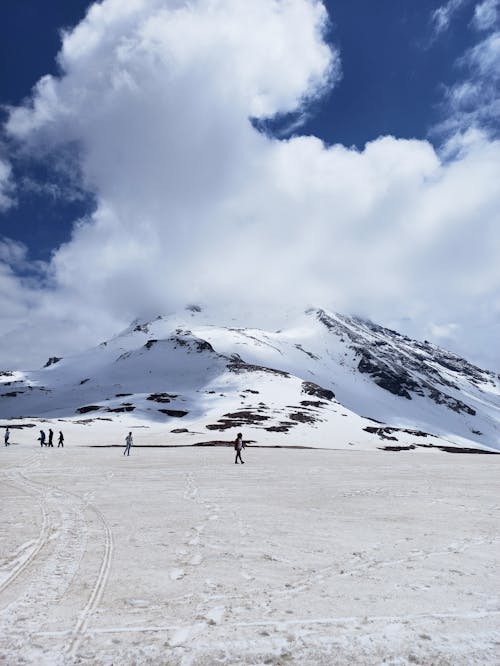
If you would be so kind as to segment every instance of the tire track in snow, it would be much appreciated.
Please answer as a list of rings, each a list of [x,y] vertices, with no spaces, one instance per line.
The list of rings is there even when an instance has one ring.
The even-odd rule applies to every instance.
[[[54,531],[54,525],[50,521],[48,512],[45,508],[43,500],[49,491],[76,500],[82,520],[86,523],[83,513],[85,509],[90,510],[98,519],[103,529],[104,537],[104,550],[98,573],[93,585],[87,602],[78,617],[73,629],[69,632],[71,636],[65,650],[66,655],[71,658],[75,656],[88,627],[89,620],[99,604],[109,577],[114,547],[111,530],[102,513],[98,508],[76,493],[39,481],[30,480],[21,471],[27,469],[35,460],[39,460],[39,454],[31,457],[17,474],[18,480],[8,477],[10,484],[24,491],[29,488],[38,500],[42,499],[40,503],[43,519],[39,536],[30,554],[0,586],[0,593],[4,590],[27,569],[50,541]],[[85,554],[80,559],[80,564]]]
[[[7,578],[0,583],[0,594],[4,592],[32,563],[49,541],[51,532],[50,527],[50,522],[43,502],[38,502],[42,515],[42,523],[38,537],[35,542],[28,555],[17,564]],[[10,477],[7,483],[17,489],[25,490],[25,487],[15,483]]]
[[[27,495],[36,499],[38,503],[42,516],[42,524],[37,538],[29,554],[18,563],[10,574],[0,584],[0,595],[4,592],[32,563],[49,541],[51,530],[51,526],[48,515],[43,502],[40,501],[40,492],[23,476],[22,471],[30,468],[36,462],[40,461],[40,454],[38,453],[29,457],[19,469],[19,465],[11,465],[4,470],[4,475],[6,478],[6,483]],[[18,476],[23,478],[23,482],[16,478],[16,472]],[[34,493],[30,495],[29,490]],[[16,470],[14,473],[10,470]]]
[[[114,548],[111,530],[102,513],[94,505],[87,505],[99,519],[104,529],[105,542],[104,545],[104,552],[99,572],[86,605],[82,611],[72,632],[72,636],[66,651],[69,656],[73,657],[85,635],[88,625],[91,616],[98,606],[102,597],[109,576]]]
[[[76,493],[64,490],[58,487],[41,482],[33,481],[32,483],[43,488],[48,489],[75,499],[81,504],[83,509],[87,508],[96,515],[104,530],[104,551],[99,571],[86,605],[81,612],[73,629],[71,638],[65,651],[70,657],[74,657],[79,646],[84,636],[91,616],[98,606],[108,579],[111,566],[113,552],[114,548],[111,530],[108,524],[100,510]],[[29,482],[29,480],[21,474],[25,480]]]

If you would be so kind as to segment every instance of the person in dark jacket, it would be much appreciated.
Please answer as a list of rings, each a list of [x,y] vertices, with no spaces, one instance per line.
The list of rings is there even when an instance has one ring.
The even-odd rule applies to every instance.
[[[9,439],[10,433],[9,428],[6,428],[4,436],[4,440],[5,446],[8,446],[9,444]]]
[[[48,443],[47,446],[49,447],[53,447],[53,436],[54,434],[52,429],[49,429]]]
[[[40,430],[40,436],[38,439],[39,442],[40,440],[40,445],[42,448],[45,444],[45,438],[46,440],[45,432],[42,430]]]
[[[64,437],[62,431],[59,431],[58,445],[58,449],[60,447],[64,447]]]
[[[133,444],[132,432],[129,432],[125,440],[125,447],[123,455],[125,455],[129,456],[130,454],[130,450]]]
[[[241,458],[241,451],[244,446],[241,433],[238,433],[236,440],[235,438],[234,447],[236,452],[235,463],[236,465],[238,461],[238,458],[241,463],[241,464],[245,464],[243,460]]]

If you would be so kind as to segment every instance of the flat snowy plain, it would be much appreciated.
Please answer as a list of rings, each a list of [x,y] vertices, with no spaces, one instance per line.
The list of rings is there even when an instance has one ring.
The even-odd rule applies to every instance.
[[[40,449],[24,431],[12,434],[13,446],[1,448],[0,603],[0,663],[10,666],[88,664],[106,665],[317,664],[339,665],[414,664],[447,666],[499,664],[500,644],[498,481],[500,458],[493,455],[454,454],[422,449],[401,452],[248,448],[242,455],[248,464],[235,466],[231,448],[134,448],[127,459],[120,448],[92,448],[67,442],[66,449]]]

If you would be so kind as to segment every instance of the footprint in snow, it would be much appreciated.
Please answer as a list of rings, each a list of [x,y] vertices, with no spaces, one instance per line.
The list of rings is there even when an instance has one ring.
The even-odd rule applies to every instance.
[[[170,575],[171,580],[178,580],[185,576],[185,571],[182,569],[177,568],[172,570],[169,575]]]

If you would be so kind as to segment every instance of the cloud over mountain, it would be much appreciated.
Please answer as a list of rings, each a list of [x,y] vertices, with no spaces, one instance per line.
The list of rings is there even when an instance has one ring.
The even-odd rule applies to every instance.
[[[59,58],[60,77],[46,76],[39,81],[29,102],[11,111],[6,130],[27,152],[47,157],[72,144],[84,186],[96,196],[95,212],[75,224],[71,241],[56,250],[34,299],[31,285],[17,284],[17,289],[29,294],[26,316],[40,329],[40,353],[43,357],[90,337],[106,335],[134,317],[172,310],[187,302],[202,300],[211,306],[276,311],[286,306],[318,304],[348,312],[359,311],[383,322],[411,317],[410,333],[421,337],[444,336],[440,341],[491,365],[500,361],[493,353],[480,356],[471,322],[483,322],[482,330],[491,330],[500,310],[499,221],[500,184],[497,176],[500,144],[478,130],[455,136],[441,155],[426,141],[380,137],[360,151],[340,145],[327,146],[315,137],[298,135],[282,141],[257,131],[254,120],[300,111],[340,79],[340,53],[325,38],[329,20],[323,5],[315,0],[220,0],[191,2],[158,0],[108,1],[93,5],[80,24],[65,34]],[[9,359],[23,353],[16,323],[10,319],[1,332],[9,338]],[[41,324],[50,318],[50,336]],[[8,291],[1,302],[8,307]]]

